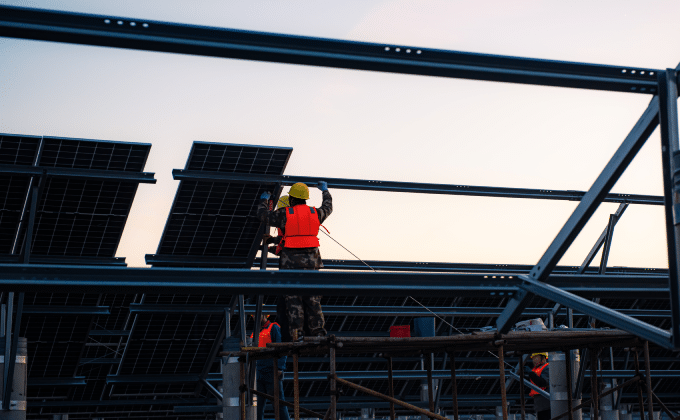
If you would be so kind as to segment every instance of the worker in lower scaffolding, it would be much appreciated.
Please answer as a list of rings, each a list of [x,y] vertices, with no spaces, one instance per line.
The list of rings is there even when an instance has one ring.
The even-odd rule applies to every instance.
[[[309,189],[303,182],[292,185],[288,193],[289,199],[289,207],[281,208],[274,211],[269,211],[268,202],[271,194],[267,191],[261,195],[262,201],[258,207],[257,214],[261,221],[282,230],[284,235],[283,247],[280,253],[280,270],[318,270],[323,267],[319,246],[318,234],[320,226],[332,212],[332,198],[325,181],[320,181],[316,187],[322,191],[322,206],[315,208],[307,205],[306,201],[309,197]],[[302,338],[305,321],[310,336],[326,336],[324,316],[322,312],[320,295],[310,296],[285,295],[290,334],[294,342]]]
[[[286,357],[285,355],[278,358],[278,369],[274,373],[272,359],[262,359],[256,361],[256,390],[273,396],[275,391],[274,384],[274,380],[278,381],[279,394],[278,396],[281,401],[285,401],[282,378],[286,363]],[[262,315],[258,346],[265,347],[269,342],[279,343],[282,341],[280,325],[272,320],[273,316],[269,315]],[[258,397],[257,414],[257,420],[263,420],[267,399]],[[290,420],[288,408],[282,404],[279,405],[279,420]]]
[[[549,386],[549,372],[548,353],[544,352],[531,353],[531,356],[533,367],[525,366],[525,372],[528,376],[531,382],[542,390],[547,390]],[[536,411],[537,420],[551,420],[550,400],[533,389],[532,388],[529,394],[533,399],[535,411]]]

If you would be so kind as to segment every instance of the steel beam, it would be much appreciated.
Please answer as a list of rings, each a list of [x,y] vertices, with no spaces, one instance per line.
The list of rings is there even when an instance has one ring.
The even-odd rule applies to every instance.
[[[5,6],[0,6],[0,36],[47,41],[239,59],[419,75],[615,91],[647,94],[656,92],[656,70],[625,66],[610,66],[448,51],[401,45],[358,42],[266,33],[152,21],[141,19],[101,15],[92,15]]]
[[[87,385],[86,378],[83,376],[77,376],[79,377],[61,378],[33,378],[29,377],[27,381],[27,386],[43,386],[47,387],[58,386],[82,386]]]
[[[113,181],[156,184],[155,173],[141,172],[105,170],[99,170],[75,168],[44,167],[38,166],[30,166],[6,164],[0,164],[0,173],[9,174],[16,176],[39,177],[43,176],[52,177],[91,179],[105,181]]]
[[[397,261],[363,260],[371,267],[377,271],[399,271],[476,273],[508,275],[528,274],[534,265],[514,264],[449,263],[434,262]],[[241,268],[244,258],[200,256],[187,256],[146,254],[146,263],[163,267],[184,267]],[[373,271],[368,266],[356,260],[323,259],[325,269]],[[667,275],[668,270],[664,268],[617,267],[608,267],[607,273],[635,275]],[[573,274],[579,271],[579,266],[556,266],[552,273],[557,274]],[[278,268],[279,259],[267,257],[267,268]],[[581,272],[588,274],[598,274],[598,269],[594,267]],[[256,258],[253,263],[253,267],[261,267],[261,258]]]
[[[539,261],[531,271],[528,277],[538,282],[544,282],[577,236],[622,174],[659,123],[659,99],[654,97],[641,117],[598,177]],[[500,334],[506,333],[519,319],[522,312],[526,307],[531,297],[529,293],[518,293],[509,302],[504,312],[495,323]]]
[[[527,276],[522,275],[521,278],[526,282],[520,287],[527,292],[561,304],[567,307],[579,310],[601,321],[631,333],[639,337],[653,342],[667,349],[674,349],[671,339],[671,334],[667,331],[659,328],[598,304],[548,284],[532,279]]]
[[[499,307],[431,307],[427,309],[417,306],[348,306],[324,305],[323,309],[324,315],[348,316],[394,317],[399,316],[420,316],[429,315],[433,312],[442,317],[471,317],[478,318],[499,316],[505,308]],[[181,314],[223,314],[225,305],[193,305],[171,304],[129,304],[130,313]],[[667,310],[627,309],[621,309],[620,312],[630,316],[656,319],[670,316],[671,312]],[[537,317],[545,315],[549,308],[528,308],[523,312],[523,316],[532,316]],[[263,313],[276,313],[276,305],[263,305]],[[246,313],[253,313],[256,309],[256,305],[246,304],[245,309]],[[566,316],[566,308],[556,314]],[[578,312],[574,315],[586,315]],[[342,331],[338,334],[343,335]]]
[[[411,193],[456,195],[533,199],[542,199],[580,201],[586,193],[581,191],[516,188],[460,185],[402,182],[375,180],[350,179],[287,175],[267,175],[236,173],[197,171],[174,169],[172,177],[176,180],[207,181],[216,182],[234,182],[259,184],[278,183],[289,186],[299,182],[309,185],[315,185],[320,181],[326,181],[329,188],[359,190]],[[663,205],[663,196],[620,194],[609,194],[604,198],[604,202],[612,202],[621,203],[626,202],[638,204]]]
[[[680,195],[680,149],[678,129],[678,111],[677,100],[678,96],[677,73],[673,68],[659,74],[659,87],[660,109],[659,115],[661,136],[662,161],[664,188],[666,229],[669,269],[669,282],[672,316],[672,334],[675,347],[680,347]]]
[[[258,294],[272,295],[298,293],[303,295],[312,291],[324,290],[324,295],[425,296],[441,296],[445,294],[460,296],[512,296],[523,282],[516,276],[495,276],[480,274],[446,273],[406,273],[350,272],[300,270],[274,271],[251,270],[114,267],[81,267],[31,264],[27,265],[0,265],[0,288],[17,291],[59,293],[68,290],[74,293],[119,293],[122,286],[128,294],[139,293]],[[583,275],[554,275],[549,277],[548,283],[573,293],[595,297],[603,295],[622,297],[667,298],[667,276]]]
[[[25,314],[44,314],[67,315],[110,315],[110,311],[108,306],[98,306],[94,307],[88,306],[71,306],[49,305],[25,305],[23,312]]]
[[[103,265],[111,265],[126,266],[125,257],[82,257],[60,256],[44,256],[31,254],[30,259],[31,263],[38,264],[80,265],[94,265],[98,266]],[[19,264],[21,256],[17,254],[15,255],[0,255],[0,264]]]

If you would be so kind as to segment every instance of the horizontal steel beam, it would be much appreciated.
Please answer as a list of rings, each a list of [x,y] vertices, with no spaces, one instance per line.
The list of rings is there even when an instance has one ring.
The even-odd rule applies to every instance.
[[[94,307],[82,306],[72,306],[50,305],[25,305],[23,308],[23,314],[38,314],[61,315],[110,315],[110,311],[108,306],[98,306]]]
[[[495,276],[480,274],[446,273],[408,273],[352,272],[299,270],[281,271],[231,269],[144,268],[132,267],[88,267],[30,264],[0,264],[0,288],[20,292],[37,292],[60,293],[66,290],[75,293],[119,293],[122,287],[129,293],[267,294],[272,295],[317,293],[321,289],[326,296],[368,295],[383,296],[512,296],[523,283],[517,276]],[[557,287],[586,297],[602,297],[666,298],[668,294],[668,280],[666,276],[580,275],[552,275],[547,282]]]
[[[156,184],[155,173],[126,171],[85,169],[75,168],[45,167],[4,164],[0,164],[0,174],[9,174],[14,176],[37,177],[41,176],[56,177],[91,179],[103,181],[114,181],[140,183],[147,183]]]
[[[199,375],[183,374],[166,374],[164,375],[107,375],[106,380],[107,384],[152,383],[156,384],[175,383],[189,383],[201,381]],[[389,377],[387,371],[338,371],[337,375],[343,379],[356,381],[361,380],[385,380]],[[498,379],[499,372],[495,369],[456,369],[456,379],[467,379],[478,380],[483,379],[494,380]],[[395,370],[392,377],[396,380],[418,380],[427,378],[427,372],[423,370]],[[299,372],[299,381],[328,381],[329,371],[314,371],[312,372]],[[597,374],[603,378],[630,378],[636,375],[633,370],[604,370]],[[680,378],[680,370],[652,370],[650,375],[654,378]],[[451,370],[432,370],[433,379],[450,379]],[[205,379],[212,382],[221,381],[221,374],[211,374]],[[293,372],[284,372],[283,381],[293,381]],[[589,377],[590,373],[586,371],[585,376]]]
[[[33,378],[29,377],[27,381],[27,386],[42,386],[46,387],[59,386],[82,386],[87,385],[86,378],[83,376],[77,376],[79,377],[63,378]]]
[[[389,377],[387,371],[337,371],[338,377],[348,380],[358,381],[359,380],[385,380]],[[471,379],[475,380],[482,379],[496,380],[499,376],[499,371],[495,369],[456,369],[456,379]],[[427,378],[427,372],[423,370],[417,370],[399,371],[395,370],[393,373],[393,379],[398,380],[415,380]],[[329,375],[329,371],[315,371],[313,372],[299,372],[299,380],[304,381],[326,381]],[[636,375],[634,370],[603,370],[601,376],[598,372],[598,376],[604,378],[630,378]],[[652,370],[650,375],[654,378],[680,378],[680,370]],[[451,379],[451,370],[432,370],[433,379]],[[293,376],[292,372],[284,372],[283,380],[288,381],[293,381]],[[585,376],[589,377],[590,373],[586,371]],[[459,361],[463,362],[466,360],[462,359]]]
[[[638,320],[622,313],[608,308],[594,302],[575,295],[552,285],[531,279],[529,276],[522,275],[519,277],[526,282],[521,285],[521,289],[525,291],[587,314],[603,322],[631,333],[639,337],[653,342],[667,349],[674,349],[670,332]]]
[[[216,404],[216,399],[198,398],[150,398],[146,399],[125,399],[103,400],[86,400],[66,401],[44,400],[29,401],[29,407],[95,407],[118,406],[139,406],[152,405],[157,406],[183,404],[207,404],[209,403]]]
[[[31,254],[30,259],[31,263],[40,264],[78,265],[94,265],[98,266],[105,265],[109,265],[126,266],[125,257],[85,257],[63,256],[43,256]],[[22,255],[0,255],[0,263],[5,264],[12,263],[17,264],[21,262]]]
[[[656,70],[636,67],[599,65],[429,49],[403,45],[356,42],[169,23],[104,15],[92,15],[5,6],[0,6],[0,36],[28,39],[164,52],[338,68],[454,78],[641,93],[657,93]]]
[[[261,184],[274,184],[291,185],[298,182],[302,182],[309,185],[315,185],[320,181],[326,181],[329,188],[340,189],[399,192],[404,193],[417,193],[514,198],[578,201],[586,194],[582,191],[534,189],[460,185],[420,183],[354,179],[285,175],[264,175],[237,173],[196,171],[173,169],[173,176],[175,180],[246,183]],[[624,194],[609,194],[604,198],[605,202],[663,205],[663,197],[659,196]]]
[[[447,317],[451,316],[460,317],[495,317],[500,315],[504,308],[500,307],[431,307],[427,309],[417,306],[348,306],[324,305],[323,309],[324,315],[347,316],[371,316],[384,317],[407,316],[426,316],[431,315],[431,311],[440,316]],[[224,314],[225,305],[192,305],[170,304],[138,304],[132,303],[129,307],[130,313],[167,314]],[[636,317],[642,317],[657,318],[670,316],[670,310],[622,309],[619,312]],[[528,308],[523,311],[523,316],[545,316],[553,308]],[[276,305],[263,305],[264,314],[277,312]],[[250,304],[245,306],[246,313],[254,313],[256,309],[255,305]],[[566,308],[558,311],[557,316],[566,316]],[[577,312],[573,314],[577,316],[585,314]],[[235,313],[239,313],[237,308]]]

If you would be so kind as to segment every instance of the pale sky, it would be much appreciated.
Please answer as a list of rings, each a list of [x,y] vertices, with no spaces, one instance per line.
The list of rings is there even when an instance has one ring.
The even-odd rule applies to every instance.
[[[0,38],[0,132],[153,143],[145,171],[156,172],[157,185],[140,185],[118,252],[132,266],[144,265],[144,255],[155,252],[177,188],[170,171],[184,167],[193,140],[231,143],[294,147],[286,174],[332,177],[550,189],[587,190],[643,112],[651,96],[368,72],[180,55]],[[680,60],[679,1],[608,1],[365,1],[128,1],[0,1],[5,4],[242,29],[515,56],[663,69],[676,66]],[[332,190],[335,211],[325,224],[336,239],[363,259],[384,260],[535,264],[578,203],[574,202]],[[616,227],[609,265],[667,267],[663,208],[631,204]],[[616,186],[614,193],[662,194],[659,134],[657,129]],[[618,204],[603,204],[560,263],[579,266]],[[347,252],[322,235],[321,250],[323,258],[353,259]],[[320,205],[320,192],[313,189],[310,204]]]

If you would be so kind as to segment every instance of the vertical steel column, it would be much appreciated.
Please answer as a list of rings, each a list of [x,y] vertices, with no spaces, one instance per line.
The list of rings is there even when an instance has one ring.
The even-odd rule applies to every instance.
[[[669,270],[669,281],[672,323],[671,330],[673,344],[676,348],[680,346],[680,209],[680,152],[678,129],[678,114],[677,101],[678,97],[677,76],[675,69],[669,69],[658,73],[659,93],[659,118],[661,137],[666,227]]]
[[[498,348],[499,360],[500,382],[502,402],[503,416],[503,420],[508,420],[508,414],[507,399],[505,383],[505,373],[504,350],[503,352],[504,346],[501,344]]]
[[[331,336],[329,353],[330,359],[330,420],[337,420],[337,384],[335,379],[336,371],[336,358],[335,341],[335,337]]]
[[[521,420],[526,420],[525,401],[525,395],[524,372],[524,354],[520,354],[520,365],[519,374],[520,378],[519,385],[520,389],[521,411]]]
[[[273,404],[274,406],[274,412],[275,420],[280,420],[280,412],[279,414],[280,406],[279,395],[280,393],[279,382],[278,357],[276,356],[272,359],[273,367],[273,372],[274,396],[273,394],[274,400]]]
[[[452,405],[454,420],[459,420],[458,406],[457,389],[456,371],[455,362],[455,357],[453,351],[450,351],[449,354],[451,366],[451,378],[452,384],[451,382],[452,394]]]
[[[640,416],[640,420],[645,420],[644,405],[641,386],[641,379],[637,381],[638,400]],[[636,374],[639,378],[643,378],[639,368],[639,360],[638,349],[635,349],[634,358]]]
[[[568,420],[574,420],[573,409],[573,403],[572,380],[572,376],[573,372],[571,356],[571,350],[565,350],[566,379],[567,385],[567,396]]]
[[[300,420],[300,409],[299,405],[300,401],[299,382],[299,366],[298,368],[299,357],[297,351],[293,355],[294,384],[294,420]]]
[[[5,332],[5,349],[4,353],[7,357],[11,352],[12,338],[12,322],[14,298],[14,292],[9,292],[7,300],[7,312]],[[8,387],[9,378],[13,377],[13,372],[10,373],[7,362],[4,368],[3,383],[3,389],[7,391]],[[9,410],[9,406],[10,402],[8,398],[3,395],[2,405],[1,410]]]
[[[434,413],[434,401],[433,390],[432,385],[433,387],[432,372],[432,353],[426,353],[425,358],[427,373],[428,394],[429,410],[430,412]]]
[[[648,406],[648,419],[653,420],[654,416],[653,407],[653,390],[651,385],[650,362],[649,345],[648,341],[644,341],[644,345],[643,349],[645,358],[645,375],[647,392]]]
[[[394,399],[394,389],[393,376],[392,357],[388,355],[387,359],[388,369],[388,378],[389,396]],[[395,406],[394,402],[390,401],[390,420],[396,420]]]
[[[599,392],[597,376],[598,356],[598,349],[594,347],[591,351],[590,363],[591,365],[591,390],[593,409],[591,420],[598,420],[599,412]]]
[[[246,378],[245,365],[245,361],[242,356],[239,361],[240,361],[240,387],[239,385],[240,391],[239,397],[240,415],[240,420],[246,420]]]

